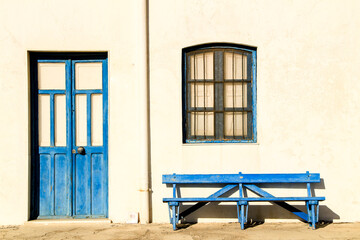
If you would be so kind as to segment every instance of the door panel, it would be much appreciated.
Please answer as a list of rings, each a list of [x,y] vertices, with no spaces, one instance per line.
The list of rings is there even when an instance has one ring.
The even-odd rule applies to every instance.
[[[107,67],[106,61],[100,60],[87,61],[82,60],[72,61],[73,88],[72,92],[75,109],[73,116],[73,149],[75,149],[74,158],[76,159],[75,166],[75,189],[74,187],[75,200],[74,205],[75,215],[107,216],[107,161],[104,157],[107,150],[106,144],[107,134],[103,130],[107,120],[103,118],[106,116],[107,103],[103,89],[106,89],[106,85],[107,72],[105,71]],[[79,147],[81,147],[86,151],[83,153],[79,152]]]
[[[32,212],[37,212],[36,218],[90,218],[107,217],[108,211],[108,182],[107,143],[107,60],[36,60],[36,93],[32,96],[36,97],[35,117],[37,133],[33,138],[37,146],[36,163],[32,165],[35,169],[32,182],[37,184],[37,191],[32,194],[36,206]],[[78,151],[81,146],[85,151]]]
[[[48,216],[53,215],[53,210],[54,206],[53,197],[54,193],[53,188],[53,170],[52,172],[53,167],[52,162],[53,164],[52,158],[50,154],[40,154],[40,204],[39,215],[42,216]]]
[[[75,215],[91,215],[91,184],[90,185],[91,177],[91,165],[89,157],[90,156],[77,154],[75,156],[75,176],[76,174],[75,183],[75,200],[74,205],[75,211]]]
[[[71,140],[68,136],[71,122],[69,117],[72,110],[66,106],[71,105],[70,90],[70,74],[71,60],[38,60],[36,67],[37,73],[38,125],[38,132],[39,174],[39,207],[38,218],[50,218],[62,216],[67,217],[71,216],[71,167],[72,163],[71,152]]]
[[[104,197],[106,195],[107,191],[107,186],[103,183],[106,183],[106,178],[107,178],[105,169],[106,165],[104,161],[103,154],[92,154],[92,177],[93,175],[92,182],[92,213],[96,215],[100,215],[104,214],[104,210],[106,207],[106,203]]]
[[[54,168],[55,176],[55,187],[54,185],[55,193],[55,211],[54,215],[59,216],[71,216],[71,167],[72,163],[70,159],[64,154],[55,154],[54,157],[55,164]]]

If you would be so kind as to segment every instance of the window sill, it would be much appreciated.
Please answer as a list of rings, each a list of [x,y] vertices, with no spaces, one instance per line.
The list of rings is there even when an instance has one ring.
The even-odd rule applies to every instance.
[[[249,141],[215,141],[217,140],[210,141],[212,140],[204,141],[193,141],[189,140],[184,143],[181,144],[184,146],[202,146],[207,145],[205,146],[213,145],[217,145],[215,146],[222,145],[260,145],[260,143],[259,142]]]

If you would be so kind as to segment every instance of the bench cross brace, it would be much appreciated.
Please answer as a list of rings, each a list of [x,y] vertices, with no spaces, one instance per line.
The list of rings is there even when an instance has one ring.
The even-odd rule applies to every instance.
[[[290,205],[285,202],[272,202],[275,204],[291,212],[297,216],[302,220],[309,223],[310,227],[314,228],[315,230],[315,223],[318,222],[319,212],[319,205],[318,201],[306,201],[307,210],[308,214],[307,214],[296,208]],[[244,184],[244,187],[262,197],[275,197],[257,186],[252,184]],[[316,209],[318,211],[315,211],[315,207]]]
[[[201,202],[194,204],[194,205],[180,213],[180,219],[182,219],[188,215],[192,213],[198,209],[204,206],[210,202]],[[214,198],[222,196],[222,195],[231,190],[239,186],[237,185],[239,184],[231,184],[227,185],[213,194],[208,197],[210,198]]]

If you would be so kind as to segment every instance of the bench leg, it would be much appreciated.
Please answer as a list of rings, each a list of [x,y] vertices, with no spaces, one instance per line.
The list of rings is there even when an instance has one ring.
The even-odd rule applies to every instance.
[[[316,222],[319,222],[319,204],[317,204],[317,213],[316,217],[317,215]]]
[[[248,203],[243,201],[241,201],[237,203],[237,209],[238,221],[241,225],[241,229],[244,230],[244,226],[247,221],[248,211]],[[246,211],[245,213],[245,209],[246,207]]]
[[[179,219],[179,203],[177,202],[170,202],[168,203],[169,207],[169,214],[170,222],[173,226],[173,230],[175,230],[177,229],[176,224],[178,223]]]
[[[317,201],[307,201],[306,206],[307,204],[308,216],[308,222],[310,227],[312,227],[312,229],[316,229],[316,223],[318,222],[319,218],[319,202]]]
[[[312,211],[311,215],[312,229],[315,229],[316,228],[315,224],[316,224],[315,207],[317,205],[312,204],[311,207],[311,213]]]
[[[310,218],[311,220],[310,216],[311,217],[310,205],[308,201],[306,201],[307,212],[308,214],[307,215],[308,219],[307,217],[307,222],[310,223]]]

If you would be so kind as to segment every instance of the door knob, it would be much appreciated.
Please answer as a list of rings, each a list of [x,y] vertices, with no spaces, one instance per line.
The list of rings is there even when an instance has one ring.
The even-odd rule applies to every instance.
[[[85,155],[85,148],[83,147],[78,147],[78,149],[77,150],[79,154],[84,155]]]

